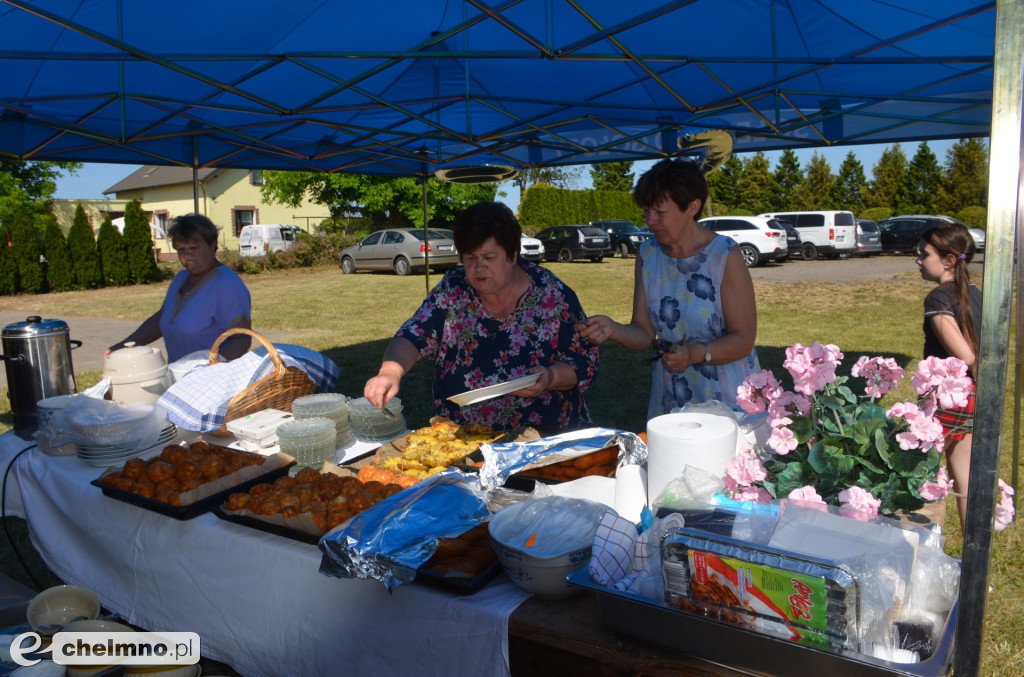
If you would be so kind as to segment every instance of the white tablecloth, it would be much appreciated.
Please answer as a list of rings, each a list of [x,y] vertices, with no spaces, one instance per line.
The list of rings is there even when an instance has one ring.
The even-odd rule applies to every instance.
[[[413,583],[397,587],[390,595],[379,581],[332,578],[319,574],[320,551],[314,546],[285,539],[218,519],[210,513],[182,522],[105,496],[89,483],[102,472],[73,457],[49,457],[34,448],[18,459],[8,480],[7,513],[26,517],[33,542],[51,569],[65,581],[95,590],[104,607],[122,614],[129,622],[153,631],[188,631],[200,634],[203,655],[228,663],[244,675],[508,675],[507,623],[510,614],[528,596],[502,576],[473,596],[460,596]],[[15,453],[28,445],[10,432],[0,436],[0,477]]]

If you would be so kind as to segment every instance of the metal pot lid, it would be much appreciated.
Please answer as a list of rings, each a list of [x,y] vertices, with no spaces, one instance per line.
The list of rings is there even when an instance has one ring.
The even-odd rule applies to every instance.
[[[2,334],[4,338],[27,338],[62,333],[68,333],[69,329],[67,323],[58,319],[43,319],[39,316],[30,316],[23,322],[12,323],[4,327]]]

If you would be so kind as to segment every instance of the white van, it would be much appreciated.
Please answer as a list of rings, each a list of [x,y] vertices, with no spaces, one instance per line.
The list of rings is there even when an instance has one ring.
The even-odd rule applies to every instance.
[[[285,224],[257,224],[243,227],[239,237],[239,249],[241,256],[246,257],[264,256],[269,252],[279,252],[294,247],[296,243],[297,233],[302,230],[296,226]]]
[[[797,229],[801,242],[798,254],[805,260],[814,260],[820,254],[832,259],[845,258],[857,252],[856,224],[852,212],[846,211],[806,211],[808,212],[765,213],[758,216],[786,221]]]

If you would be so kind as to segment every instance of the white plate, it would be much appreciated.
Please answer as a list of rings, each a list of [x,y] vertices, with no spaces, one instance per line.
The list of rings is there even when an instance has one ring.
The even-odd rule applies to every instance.
[[[446,398],[461,407],[473,404],[507,394],[535,384],[540,379],[541,373],[536,373],[510,381],[480,388]]]

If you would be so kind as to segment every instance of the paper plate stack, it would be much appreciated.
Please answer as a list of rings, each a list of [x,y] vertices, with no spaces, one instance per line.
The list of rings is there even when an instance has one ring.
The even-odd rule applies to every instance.
[[[305,419],[318,417],[332,419],[335,423],[337,448],[347,447],[352,441],[354,437],[349,424],[349,408],[347,396],[339,393],[322,393],[305,396],[295,399],[292,403],[292,413],[296,419]]]
[[[167,445],[173,442],[177,434],[176,426],[173,422],[167,421],[161,430],[158,438],[153,445],[143,448],[80,442],[76,442],[77,456],[90,465],[97,467],[104,467],[121,464],[125,460],[152,450],[160,450]]]
[[[336,462],[337,451],[335,422],[329,418],[315,417],[289,421],[280,425],[277,429],[278,440],[280,451],[295,458],[297,467],[320,467],[324,461]]]
[[[349,401],[349,424],[356,438],[361,441],[374,442],[388,442],[404,434],[407,428],[402,412],[403,408],[401,401],[397,396],[387,402],[387,409],[395,415],[397,419],[393,420],[372,404],[364,397]]]

